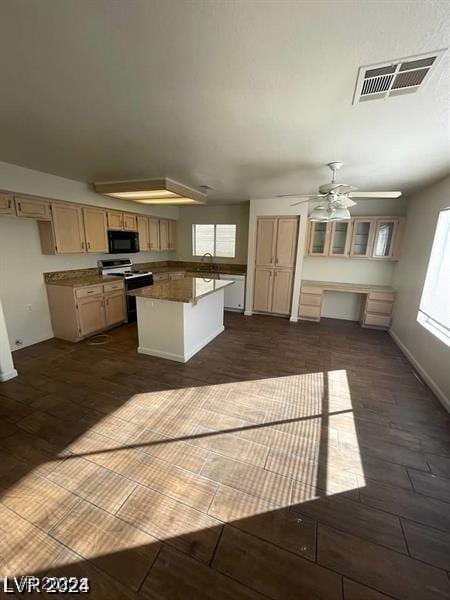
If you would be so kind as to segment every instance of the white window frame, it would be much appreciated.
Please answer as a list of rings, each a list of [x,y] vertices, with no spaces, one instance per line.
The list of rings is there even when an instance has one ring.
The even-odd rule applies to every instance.
[[[427,272],[423,288],[421,300],[417,317],[417,322],[429,331],[446,345],[450,347],[450,328],[444,323],[434,317],[427,311],[426,300],[430,293],[434,288],[438,280],[439,270],[444,254],[447,239],[442,237],[440,233],[440,228],[445,226],[443,220],[441,226],[441,219],[447,221],[450,217],[450,206],[439,212],[432,248],[427,268]],[[450,309],[450,301],[449,303],[449,311]],[[442,231],[448,231],[447,229]]]
[[[237,225],[234,223],[192,223],[192,257],[200,257],[204,255],[200,254],[196,254],[196,225],[208,225],[214,227],[213,248],[212,256],[219,258],[236,258],[237,232]],[[233,255],[225,256],[222,255],[217,257],[216,252],[217,226],[222,226],[224,225],[233,226],[235,234],[234,237],[234,251]]]

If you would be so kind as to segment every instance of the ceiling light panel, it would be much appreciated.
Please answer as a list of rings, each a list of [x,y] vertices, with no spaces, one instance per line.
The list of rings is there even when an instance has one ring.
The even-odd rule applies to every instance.
[[[202,204],[206,203],[206,194],[204,193],[174,181],[166,178],[157,180],[137,180],[127,181],[99,182],[94,184],[95,192],[116,198],[133,201],[138,203],[155,204]]]

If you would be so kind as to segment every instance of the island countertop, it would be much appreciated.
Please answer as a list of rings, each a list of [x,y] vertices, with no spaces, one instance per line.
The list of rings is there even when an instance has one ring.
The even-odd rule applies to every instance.
[[[156,283],[151,286],[141,288],[128,292],[128,295],[140,298],[154,299],[196,304],[199,299],[203,297],[223,289],[235,282],[228,280],[207,279],[199,277],[184,277],[186,278]]]

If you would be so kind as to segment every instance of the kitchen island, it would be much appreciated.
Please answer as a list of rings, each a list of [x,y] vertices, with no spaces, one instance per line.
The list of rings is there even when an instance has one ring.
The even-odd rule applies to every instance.
[[[209,279],[198,277],[186,277],[182,279],[163,282],[129,292],[129,295],[135,296],[137,301],[138,353],[156,356],[180,362],[186,362],[224,330],[223,320],[224,310],[224,288],[234,283],[228,280]]]

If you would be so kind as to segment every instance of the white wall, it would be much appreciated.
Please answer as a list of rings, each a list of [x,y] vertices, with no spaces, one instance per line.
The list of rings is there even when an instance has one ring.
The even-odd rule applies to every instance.
[[[97,267],[97,260],[106,256],[94,254],[86,254],[59,256],[47,256],[41,254],[37,222],[30,219],[7,217],[0,217],[0,292],[11,348],[17,350],[16,339],[22,340],[24,346],[53,337],[43,276],[43,272],[82,268]],[[152,214],[163,217],[178,218],[178,207],[148,207],[134,203],[107,198],[92,192],[86,184],[0,162],[0,189],[37,195],[80,203]],[[133,262],[140,262],[150,260],[164,260],[172,256],[165,253],[154,253],[146,252],[132,255]],[[31,313],[27,308],[31,304]]]
[[[241,204],[210,206],[200,206],[180,207],[177,231],[177,259],[185,261],[201,261],[200,257],[193,257],[192,252],[192,226],[194,223],[205,224],[236,224],[236,256],[234,259],[228,258],[214,258],[215,262],[219,262],[243,264],[247,264],[248,235],[249,213],[249,203]]]
[[[417,314],[420,302],[439,212],[442,209],[450,206],[450,176],[439,182],[409,197],[407,221],[400,262],[396,270],[394,282],[397,292],[391,333],[444,404],[450,411],[450,348],[417,322]]]

